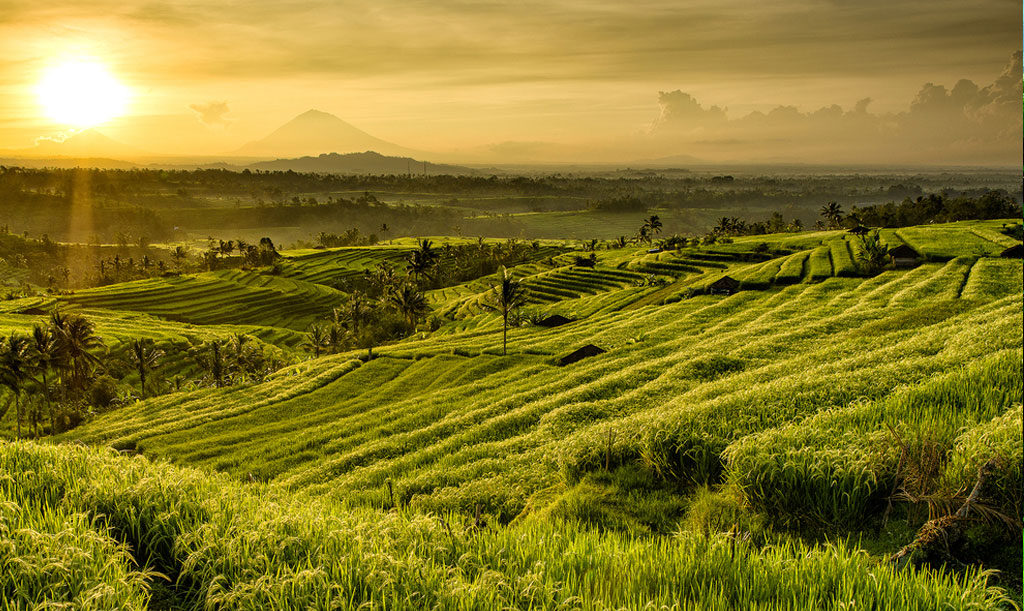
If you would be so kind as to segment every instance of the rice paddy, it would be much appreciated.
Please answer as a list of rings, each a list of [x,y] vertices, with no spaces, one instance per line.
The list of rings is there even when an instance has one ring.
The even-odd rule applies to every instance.
[[[1024,269],[1020,260],[996,257],[1004,246],[993,221],[900,229],[884,238],[909,243],[923,256],[917,267],[866,274],[859,264],[859,238],[837,231],[738,238],[733,242],[658,253],[642,248],[601,249],[592,268],[556,251],[510,269],[526,289],[527,311],[566,316],[571,322],[549,329],[524,320],[508,330],[508,356],[502,356],[502,320],[482,307],[494,276],[427,293],[439,327],[366,351],[294,360],[262,382],[169,393],[104,413],[57,439],[89,446],[0,443],[0,513],[0,554],[19,559],[17,579],[0,578],[9,609],[63,601],[85,608],[166,606],[228,608],[562,608],[607,609],[1009,608],[1018,592],[983,567],[898,568],[860,538],[876,539],[895,502],[905,530],[893,532],[885,554],[913,539],[913,502],[894,500],[894,489],[909,486],[908,456],[938,455],[925,494],[960,500],[985,464],[997,465],[985,488],[986,504],[1020,522]],[[242,330],[289,351],[301,342],[301,331],[345,294],[329,285],[402,254],[400,245],[290,253],[277,272],[223,271],[113,285],[60,297],[62,304],[94,316],[99,335],[119,340],[221,337]],[[702,497],[732,508],[721,529],[700,529]],[[0,316],[0,331],[29,328],[40,316],[14,306]],[[606,351],[562,368],[557,360],[587,343]],[[735,294],[706,294],[704,287],[727,274],[740,282]],[[673,507],[659,527],[644,517],[648,507]]]

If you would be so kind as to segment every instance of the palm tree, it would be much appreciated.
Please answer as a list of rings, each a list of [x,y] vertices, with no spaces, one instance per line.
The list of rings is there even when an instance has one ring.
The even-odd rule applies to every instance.
[[[310,328],[307,334],[306,340],[303,345],[314,352],[314,358],[318,358],[322,350],[327,344],[327,336],[323,325],[319,324],[313,324]]]
[[[342,349],[346,335],[343,328],[339,325],[333,324],[327,329],[326,340],[326,344],[332,354],[339,353]]]
[[[132,364],[138,373],[140,378],[141,399],[145,399],[146,378],[148,373],[159,367],[161,359],[164,355],[163,351],[157,349],[151,340],[137,339],[131,342],[131,349],[129,356]]]
[[[71,315],[63,318],[63,325],[60,329],[58,337],[61,351],[69,362],[71,376],[70,383],[73,389],[84,390],[90,366],[101,365],[101,360],[90,351],[103,345],[102,341],[94,333],[93,324],[83,316]]]
[[[410,332],[415,329],[416,323],[419,319],[428,312],[430,308],[423,294],[418,291],[415,287],[409,284],[404,284],[401,288],[392,294],[389,300],[391,304],[395,306],[398,311],[405,319]]]
[[[628,245],[629,241],[625,236],[619,236],[614,245],[618,248],[623,248]]]
[[[842,219],[843,212],[840,205],[835,201],[831,201],[821,207],[821,214],[828,222],[830,228],[837,228],[841,219]]]
[[[55,434],[55,415],[52,404],[48,380],[49,371],[58,367],[62,360],[62,356],[58,339],[50,329],[37,325],[33,329],[32,337],[33,341],[32,347],[37,369],[41,372],[43,393],[49,415],[51,430],[51,434]]]
[[[180,272],[182,266],[188,255],[187,250],[182,246],[177,246],[171,253],[171,257],[174,264],[176,270]]]
[[[23,416],[20,398],[25,382],[29,379],[32,366],[29,350],[29,341],[27,337],[17,335],[12,332],[6,343],[6,347],[0,356],[0,384],[10,389],[14,395],[17,427],[17,439],[22,438],[21,425]]]
[[[207,350],[206,354],[201,354],[200,359],[201,363],[210,373],[217,388],[224,386],[224,379],[226,367],[223,350],[224,344],[223,340],[217,339],[207,342],[206,346]]]
[[[332,311],[334,324],[344,326],[354,331],[358,329],[369,313],[365,298],[362,292],[355,290],[349,294],[345,301],[339,307],[335,307]],[[390,291],[384,293],[390,296]]]
[[[364,273],[371,284],[378,290],[378,294],[382,296],[388,296],[399,282],[399,277],[394,268],[389,262],[385,261],[377,266],[373,272],[368,270]]]
[[[423,276],[430,276],[429,272],[435,265],[439,257],[438,252],[434,249],[431,241],[427,239],[422,239],[419,243],[419,247],[408,256],[408,261],[407,270],[419,280]]]
[[[660,219],[657,215],[653,215],[644,220],[644,225],[647,227],[649,236],[648,241],[661,231],[663,225]]]
[[[381,237],[381,241],[384,241],[386,235],[390,229],[390,228],[386,223],[382,223],[381,228],[380,226]]]
[[[505,267],[501,268],[500,284],[491,286],[490,296],[492,303],[482,303],[484,307],[490,310],[500,312],[503,319],[503,355],[507,355],[507,334],[509,315],[524,304],[526,300],[526,292],[520,281],[514,280],[511,274]]]

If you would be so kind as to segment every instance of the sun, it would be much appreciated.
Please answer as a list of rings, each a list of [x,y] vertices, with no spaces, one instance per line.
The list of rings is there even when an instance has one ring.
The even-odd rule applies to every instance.
[[[95,60],[68,60],[45,69],[37,88],[38,99],[45,113],[56,122],[75,128],[89,128],[103,123],[124,114],[129,98],[129,90],[117,80],[103,64]]]

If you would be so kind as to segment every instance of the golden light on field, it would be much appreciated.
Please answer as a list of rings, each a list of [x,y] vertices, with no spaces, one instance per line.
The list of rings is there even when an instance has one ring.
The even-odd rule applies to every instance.
[[[56,122],[77,128],[89,128],[103,123],[124,114],[129,98],[129,90],[116,79],[102,63],[92,60],[72,60],[56,64],[45,70],[37,88],[38,99],[47,116]]]

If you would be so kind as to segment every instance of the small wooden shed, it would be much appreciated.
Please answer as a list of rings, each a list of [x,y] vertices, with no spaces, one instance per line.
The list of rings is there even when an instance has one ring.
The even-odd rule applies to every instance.
[[[729,276],[724,276],[708,286],[708,293],[714,295],[716,294],[731,295],[735,293],[739,290],[740,283]]]
[[[913,248],[906,244],[902,244],[889,250],[888,254],[894,266],[899,267],[912,267],[918,264],[919,259],[919,255]]]
[[[861,236],[866,235],[870,232],[870,228],[862,225],[858,225],[848,230],[848,233],[855,235]]]
[[[588,344],[561,358],[558,363],[560,367],[575,363],[583,359],[601,354],[607,352],[603,349],[593,344]]]
[[[1015,258],[1019,259],[1024,258],[1024,244],[1018,244],[1004,250],[1000,253],[1000,257],[1007,258]]]
[[[558,314],[554,314],[541,320],[537,323],[540,326],[551,328],[560,326],[572,322],[572,320]]]

